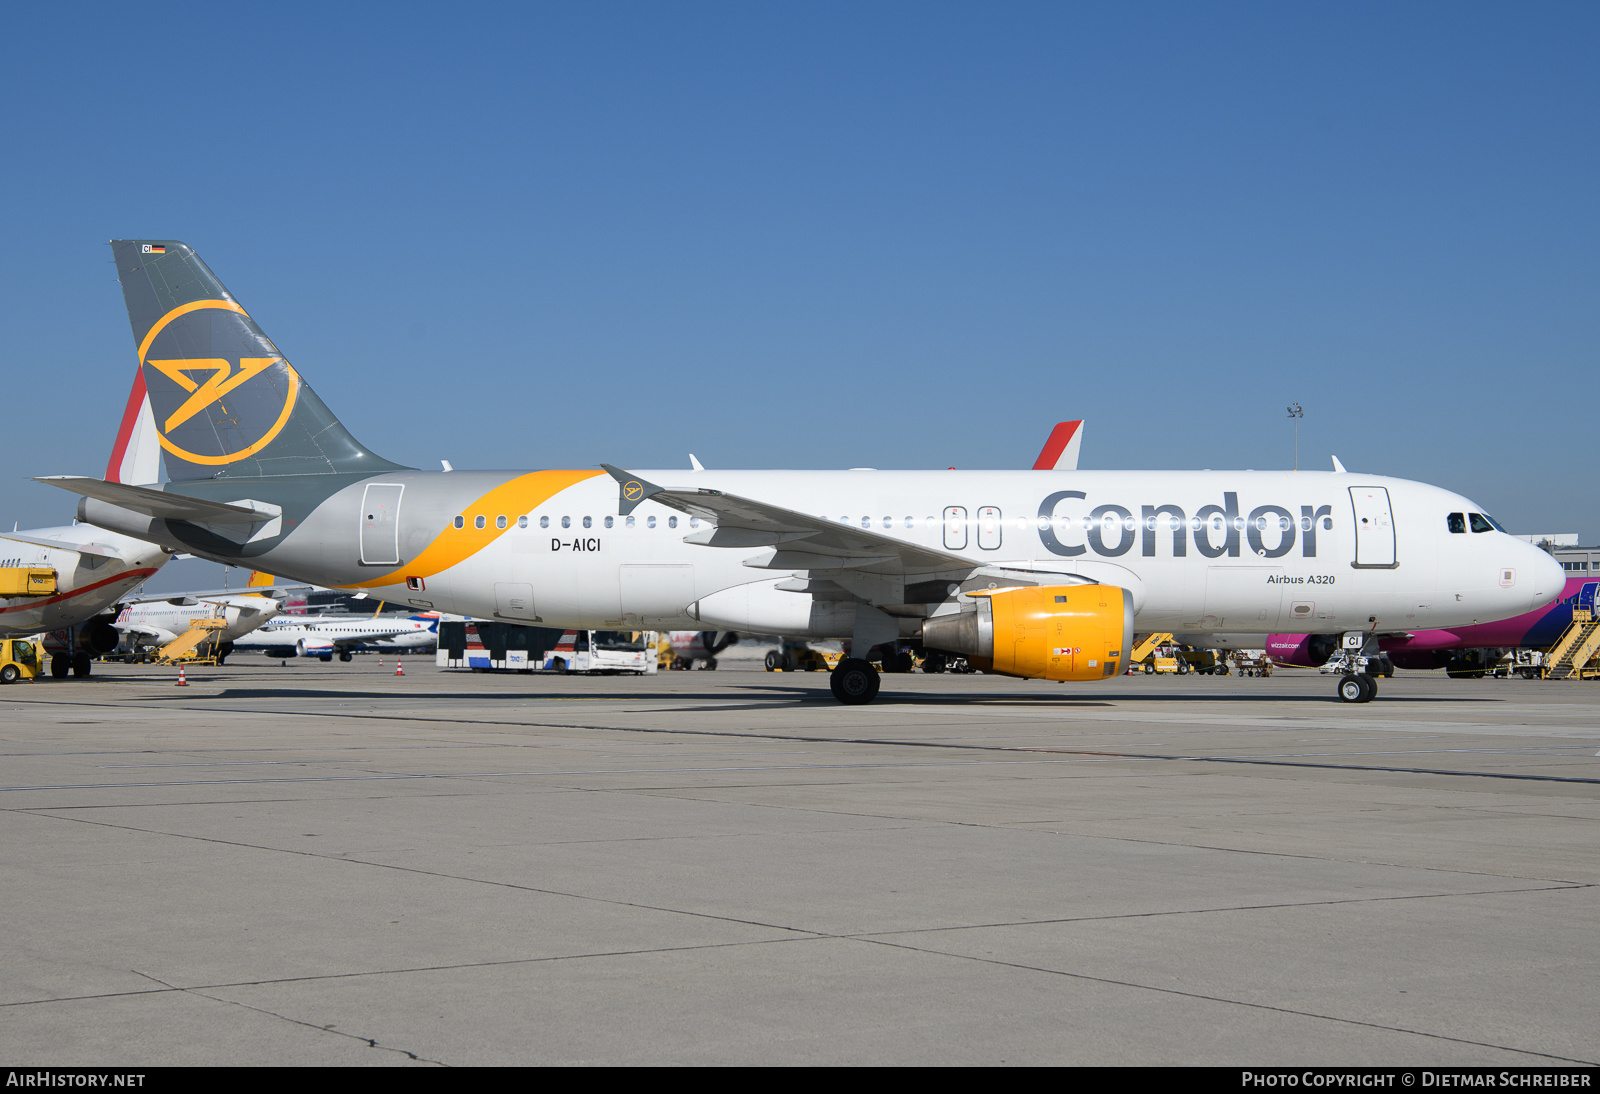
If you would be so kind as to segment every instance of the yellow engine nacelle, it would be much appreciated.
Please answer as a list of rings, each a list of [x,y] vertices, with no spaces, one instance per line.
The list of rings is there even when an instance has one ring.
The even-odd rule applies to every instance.
[[[1110,584],[1004,588],[967,593],[977,602],[974,610],[929,619],[923,624],[923,645],[965,655],[975,668],[1021,677],[1081,681],[1117,676],[1127,668],[1133,635],[1133,603],[1131,591]]]

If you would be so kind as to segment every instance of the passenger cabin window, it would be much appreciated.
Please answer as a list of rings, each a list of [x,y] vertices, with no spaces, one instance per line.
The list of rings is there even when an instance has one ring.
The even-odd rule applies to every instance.
[[[486,518],[482,515],[477,515],[474,519],[474,528],[481,530],[486,527]]]
[[[529,524],[527,515],[522,515],[518,517],[518,525],[519,529],[527,529]]]
[[[635,518],[630,515],[625,518],[625,525],[627,528],[631,528],[635,527]]]
[[[539,526],[543,529],[549,528],[549,517],[546,515],[542,515],[539,520]]]
[[[561,518],[561,526],[563,529],[567,529],[571,527],[571,519],[568,515]]]
[[[614,519],[612,516],[608,515],[604,518],[604,526],[609,529],[613,527]]]
[[[1478,533],[1489,532],[1495,530],[1493,524],[1481,514],[1473,512],[1468,514],[1471,529],[1473,533]]]
[[[647,527],[651,529],[656,528],[656,517],[652,515],[647,517]]]
[[[1466,534],[1466,528],[1465,517],[1463,513],[1456,512],[1448,514],[1447,519],[1447,524],[1449,532],[1455,534]]]
[[[582,518],[582,524],[583,528],[588,529],[592,527],[592,519],[589,515]]]
[[[463,529],[465,526],[465,519],[463,515],[458,515],[454,518],[453,525],[456,529]]]
[[[508,525],[507,517],[503,515],[498,515],[496,518],[496,528],[501,530],[505,529]]]
[[[669,528],[677,528],[678,518],[674,515],[668,517],[667,523]]]

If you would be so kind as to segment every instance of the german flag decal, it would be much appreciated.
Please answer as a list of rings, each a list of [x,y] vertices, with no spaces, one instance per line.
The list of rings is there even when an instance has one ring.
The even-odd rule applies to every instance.
[[[142,245],[142,253],[151,254],[164,254],[166,249],[164,245],[148,244]]]

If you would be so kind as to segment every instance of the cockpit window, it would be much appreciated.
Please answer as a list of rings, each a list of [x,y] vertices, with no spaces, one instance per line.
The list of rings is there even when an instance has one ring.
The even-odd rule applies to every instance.
[[[1468,514],[1469,519],[1472,532],[1477,533],[1488,532],[1496,530],[1494,524],[1481,514],[1473,512]]]
[[[1461,534],[1466,534],[1466,522],[1464,513],[1456,512],[1447,515],[1447,525],[1450,533]]]

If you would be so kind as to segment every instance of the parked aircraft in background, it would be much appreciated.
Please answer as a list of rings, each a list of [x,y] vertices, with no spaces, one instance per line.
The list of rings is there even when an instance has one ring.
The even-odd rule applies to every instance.
[[[740,639],[736,632],[696,631],[670,631],[667,636],[670,643],[676,667],[686,669],[699,665],[706,669],[715,669],[717,665],[717,655]]]
[[[338,656],[341,661],[350,661],[354,652],[368,647],[401,652],[430,650],[437,642],[438,616],[360,616],[344,614],[338,615],[304,616],[281,615],[233,643],[236,651],[258,651],[269,657],[283,659],[299,656],[318,658],[326,662]]]
[[[974,471],[635,471],[423,472],[385,461],[353,438],[188,245],[173,241],[114,241],[112,246],[170,483],[139,485],[80,477],[41,479],[81,495],[81,519],[223,563],[259,565],[322,586],[359,589],[416,607],[577,629],[711,629],[849,640],[856,655],[900,639],[963,656],[984,671],[1060,681],[1116,678],[1126,666],[1135,630],[1201,633],[1272,632],[1297,619],[1320,633],[1341,633],[1338,696],[1353,703],[1372,699],[1376,685],[1358,669],[1384,635],[1497,620],[1549,605],[1564,585],[1561,567],[1546,553],[1501,531],[1454,535],[1449,521],[1482,507],[1439,487],[1376,475],[1308,472]],[[832,674],[833,693],[844,703],[869,702],[877,693],[879,674],[860,656],[850,656]]]
[[[140,647],[167,645],[189,630],[198,619],[217,619],[223,623],[212,638],[219,664],[232,652],[234,643],[278,615],[281,609],[281,601],[260,595],[240,594],[201,596],[176,594],[165,599],[136,601],[123,608],[113,625],[132,645]]]
[[[44,647],[51,655],[51,675],[90,676],[92,658],[115,649],[119,636],[113,625],[116,603],[160,569],[173,553],[157,545],[86,524],[0,533],[0,568],[13,571],[49,571],[49,594],[0,597],[0,639],[23,637],[46,632]]]

